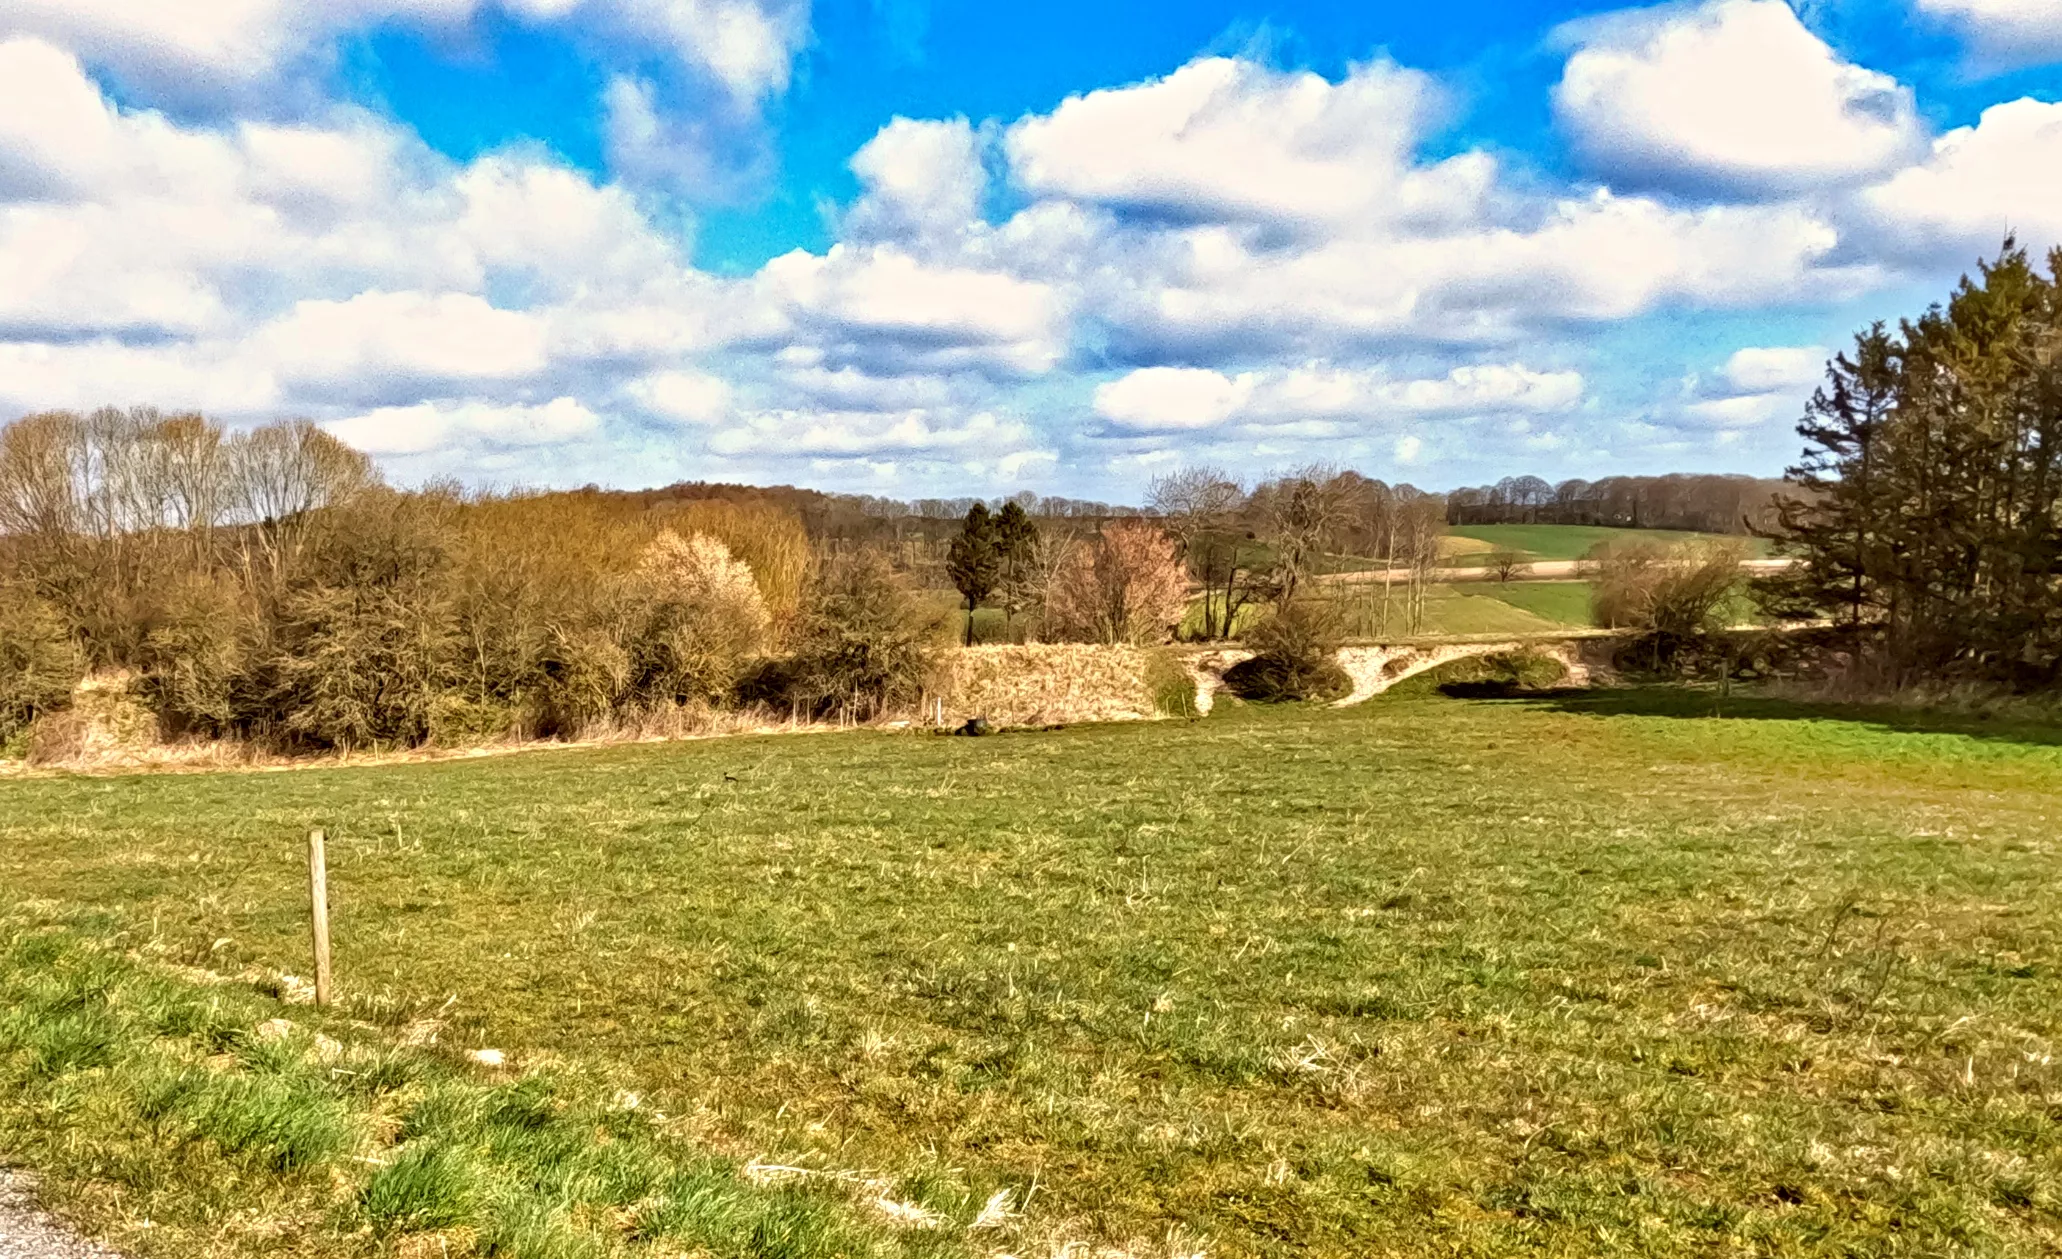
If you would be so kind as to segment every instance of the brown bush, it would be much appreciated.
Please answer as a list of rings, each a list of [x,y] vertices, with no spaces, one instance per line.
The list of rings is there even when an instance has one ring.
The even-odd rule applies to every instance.
[[[547,737],[575,738],[608,717],[626,694],[631,680],[631,655],[613,635],[603,628],[578,629],[554,626],[536,664],[535,676],[525,689],[528,731]]]
[[[465,691],[517,707],[532,731],[569,736],[611,709],[628,683],[628,661],[621,643],[629,632],[624,589],[654,531],[641,512],[625,504],[583,495],[552,494],[485,498],[464,504],[456,513],[454,548],[446,577],[458,625]]]
[[[1352,679],[1336,659],[1340,644],[1339,618],[1331,606],[1304,599],[1284,607],[1251,631],[1245,638],[1256,654],[1225,671],[1224,684],[1241,698],[1262,701],[1330,700],[1343,698],[1352,691]]]
[[[413,746],[430,737],[434,705],[457,681],[455,628],[448,605],[433,587],[353,587],[323,586],[293,593],[282,608],[282,643],[271,663],[276,684],[271,701],[286,733],[298,739],[342,749]]]
[[[633,579],[627,604],[637,621],[630,647],[633,684],[647,702],[725,699],[750,662],[766,645],[771,621],[752,571],[716,539],[699,533],[685,538],[666,530],[645,551]]]
[[[263,627],[258,606],[226,574],[190,573],[169,582],[155,622],[145,635],[139,691],[171,733],[228,734],[253,716],[262,716],[261,680],[253,676],[262,647]]]
[[[462,682],[459,628],[446,571],[454,536],[455,499],[442,494],[398,494],[378,490],[325,520],[304,561],[306,584],[296,584],[281,601],[270,666],[270,710],[290,737],[342,748],[412,746],[430,737],[435,702]]]
[[[752,572],[773,628],[782,634],[791,627],[802,607],[812,564],[812,549],[805,529],[793,512],[768,502],[707,499],[667,504],[658,517],[664,528],[684,537],[702,535],[717,540]]]
[[[1744,545],[1735,541],[1675,543],[1627,543],[1598,554],[1591,606],[1597,623],[1606,627],[1687,636],[1722,627],[1721,612],[1740,587]]]
[[[14,741],[37,717],[65,708],[87,670],[87,660],[53,606],[19,589],[0,587],[0,745]]]
[[[1188,582],[1177,553],[1175,540],[1156,525],[1139,519],[1113,522],[1087,543],[1070,549],[1055,581],[1046,610],[1047,629],[1057,635],[1112,644],[1149,645],[1165,641],[1187,610]]]
[[[838,712],[862,721],[913,708],[931,683],[947,631],[946,616],[912,592],[879,552],[862,550],[837,557],[820,572],[812,587],[796,632],[793,654],[763,666],[742,691],[746,699],[818,717]]]
[[[1636,632],[1636,639],[1621,656],[1624,663],[1663,671],[1702,655],[1699,645],[1726,628],[1726,610],[1741,587],[1745,546],[1740,542],[1628,543],[1598,554],[1592,594],[1592,615],[1599,626]]]

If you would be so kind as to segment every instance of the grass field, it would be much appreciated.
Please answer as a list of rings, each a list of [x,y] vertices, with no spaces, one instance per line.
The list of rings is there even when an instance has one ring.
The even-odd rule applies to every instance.
[[[1488,634],[1546,634],[1590,624],[1587,582],[1516,582],[1507,583],[1430,584],[1425,593],[1424,616],[1416,635],[1426,637],[1465,636]],[[1352,637],[1391,638],[1408,632],[1403,617],[1403,593],[1400,585],[1394,590],[1387,622],[1383,623],[1380,585],[1356,585],[1331,588],[1345,616],[1345,631]]]
[[[884,1177],[957,1218],[1005,1188],[1041,1241],[1128,1242],[1139,1255],[2032,1255],[2062,1248],[2062,735],[2012,727],[1927,728],[1863,712],[1806,709],[1672,692],[1606,692],[1528,702],[1451,700],[1423,691],[1346,710],[1226,708],[1203,722],[1083,727],[973,741],[893,733],[752,738],[292,773],[0,780],[0,899],[222,971],[250,963],[305,973],[303,828],[330,828],[339,982],[366,1016],[444,1009],[450,1040],[609,1081],[725,1157]],[[294,1228],[246,1211],[277,1171],[238,1163],[191,1202],[164,1170],[161,1127],[83,1161],[59,1120],[89,1122],[95,1066],[0,1052],[0,1157],[50,1168],[72,1209],[150,1257],[233,1252],[456,1254],[479,1238],[408,1247],[436,1218],[391,1209],[399,1234],[367,1233],[313,1181]],[[616,1251],[678,1255],[631,1205],[575,1216],[587,1233],[500,1253],[590,1259]],[[688,1254],[828,1254],[757,1226],[689,1236]],[[644,1146],[532,1101],[463,1115],[540,1114],[624,1159]],[[45,1006],[92,1016],[97,980]],[[21,1091],[36,1062],[60,1084]]]
[[[1448,536],[1472,539],[1489,544],[1489,551],[1455,553],[1446,561],[1458,567],[1485,566],[1497,551],[1514,550],[1530,560],[1571,560],[1586,557],[1594,547],[1604,543],[1637,540],[1671,544],[1719,536],[1678,531],[1559,525],[1450,526]],[[1728,538],[1748,547],[1751,555],[1766,555],[1769,549],[1766,539]]]
[[[1591,583],[1580,581],[1515,581],[1484,586],[1483,594],[1558,625],[1588,627],[1593,623],[1591,608]]]

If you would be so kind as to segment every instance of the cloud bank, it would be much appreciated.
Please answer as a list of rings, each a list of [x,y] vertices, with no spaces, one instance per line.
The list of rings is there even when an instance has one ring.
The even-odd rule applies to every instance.
[[[2062,240],[2062,104],[2001,100],[1969,125],[1933,133],[1908,86],[1838,55],[1780,0],[1734,0],[1617,14],[1572,28],[1551,110],[1580,172],[1556,181],[1502,151],[1440,142],[1462,104],[1433,75],[1375,58],[1332,78],[1236,57],[1203,57],[1143,82],[1087,90],[1015,120],[893,118],[850,159],[859,195],[834,210],[835,242],[735,276],[701,271],[650,189],[683,174],[694,118],[668,114],[665,95],[633,74],[612,77],[605,106],[621,168],[605,180],[523,146],[454,162],[391,118],[320,100],[286,119],[234,108],[212,115],[119,104],[106,82],[186,68],[234,93],[310,58],[341,28],[470,21],[483,0],[364,0],[319,8],[273,0],[182,6],[125,23],[126,5],[0,0],[0,192],[0,404],[16,411],[107,402],[202,407],[234,420],[307,413],[402,474],[563,483],[737,476],[917,492],[1007,488],[1032,475],[1091,491],[1194,456],[1255,468],[1313,456],[1435,471],[1489,458],[1678,459],[1698,435],[1777,433],[1811,391],[1823,348],[1750,341],[1653,379],[1645,397],[1603,343],[1666,349],[1666,329],[1697,320],[1804,319],[1947,276],[2014,230],[2030,243]],[[801,7],[678,0],[505,0],[514,20],[654,43],[747,109],[780,92],[807,27]]]

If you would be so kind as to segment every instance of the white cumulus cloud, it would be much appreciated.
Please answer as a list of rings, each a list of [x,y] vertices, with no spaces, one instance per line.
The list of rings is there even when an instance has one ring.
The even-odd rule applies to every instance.
[[[668,370],[651,374],[632,382],[625,391],[646,411],[674,423],[701,426],[712,425],[725,418],[731,408],[734,390],[727,381],[706,373],[688,370]]]
[[[340,34],[390,23],[433,29],[459,27],[492,8],[533,24],[583,20],[601,32],[662,49],[680,63],[712,79],[742,102],[755,102],[786,87],[792,58],[808,32],[807,0],[492,0],[0,0],[0,34],[28,34],[53,39],[171,98],[247,94],[257,85],[277,86],[283,72],[319,52]]]
[[[1830,354],[1821,346],[1746,347],[1732,353],[1709,380],[1694,375],[1684,382],[1685,399],[1670,426],[1731,432],[1755,428],[1777,419],[1797,417],[1823,375]]]
[[[292,382],[376,392],[390,380],[412,389],[456,382],[527,378],[543,372],[549,363],[545,326],[530,314],[498,309],[474,294],[389,293],[370,291],[341,302],[311,301],[298,303],[288,314],[253,333],[254,341],[281,376]]]
[[[1124,427],[1145,430],[1170,430],[1213,427],[1237,413],[1249,400],[1255,380],[1248,374],[1234,380],[1215,370],[1200,368],[1147,367],[1097,387],[1093,403],[1098,414]]]
[[[1050,370],[1059,360],[1064,345],[1064,308],[1052,286],[995,269],[927,261],[893,246],[857,248],[839,244],[820,257],[799,250],[768,262],[761,275],[777,301],[792,314],[801,336],[835,353],[907,370],[952,370],[984,366],[1007,372],[1037,374]]]
[[[329,431],[344,442],[372,454],[396,456],[416,455],[443,449],[455,443],[478,443],[495,447],[548,447],[596,433],[601,425],[598,415],[572,397],[561,397],[540,405],[494,404],[473,401],[424,403],[380,408],[325,424]]]
[[[1281,73],[1242,59],[1208,57],[1150,83],[1072,96],[1049,115],[1029,117],[1010,129],[1005,145],[1016,180],[1033,194],[1154,211],[1180,219],[1335,223],[1346,219],[1441,220],[1472,214],[1494,177],[1494,162],[1479,151],[1425,166],[1410,157],[1436,93],[1428,76],[1381,61],[1357,67],[1339,84],[1311,72]]]
[[[1926,159],[1868,189],[1861,198],[1869,229],[1897,250],[1923,257],[1961,260],[1980,252],[1994,251],[2007,233],[2015,233],[2039,255],[2062,242],[2062,105],[2026,98],[1986,108],[1975,126],[1955,129],[1938,138]]]
[[[1804,26],[1786,0],[1713,0],[1693,10],[1663,9],[1624,15],[1594,25],[1567,63],[1553,96],[1557,116],[1588,160],[1605,175],[1679,186],[1781,194],[1854,181],[1882,172],[1915,154],[1924,141],[1911,92],[1886,75],[1846,62]]]
[[[1462,365],[1441,376],[1397,379],[1382,367],[1342,368],[1320,363],[1293,368],[1243,372],[1233,376],[1208,368],[1147,367],[1098,386],[1093,400],[1097,413],[1117,427],[1135,431],[1173,431],[1212,428],[1229,422],[1275,426],[1334,420],[1378,422],[1388,418],[1562,412],[1579,404],[1585,391],[1582,375],[1573,371],[1539,372],[1517,364]]]
[[[1736,390],[1745,393],[1809,389],[1821,379],[1830,356],[1827,350],[1819,346],[1797,347],[1750,347],[1739,350],[1731,355],[1722,369],[1723,379]]]
[[[919,241],[938,246],[969,230],[978,220],[987,182],[978,138],[967,120],[925,121],[896,117],[855,154],[850,165],[866,190],[843,223],[848,239]]]
[[[885,412],[765,411],[742,416],[738,423],[715,434],[710,448],[725,455],[756,454],[853,458],[893,454],[950,457],[972,454],[987,457],[1021,450],[1031,445],[1032,431],[1021,420],[985,411],[969,414],[917,409]]]

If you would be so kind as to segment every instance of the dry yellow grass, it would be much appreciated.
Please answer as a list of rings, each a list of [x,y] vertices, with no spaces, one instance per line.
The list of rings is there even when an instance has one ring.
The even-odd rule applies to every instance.
[[[1149,653],[1143,649],[1082,644],[1031,645],[976,647],[956,653],[948,663],[949,681],[944,697],[948,716],[963,718],[981,716],[1001,725],[1037,725],[1141,719],[1155,716],[1155,704],[1146,676]]]

